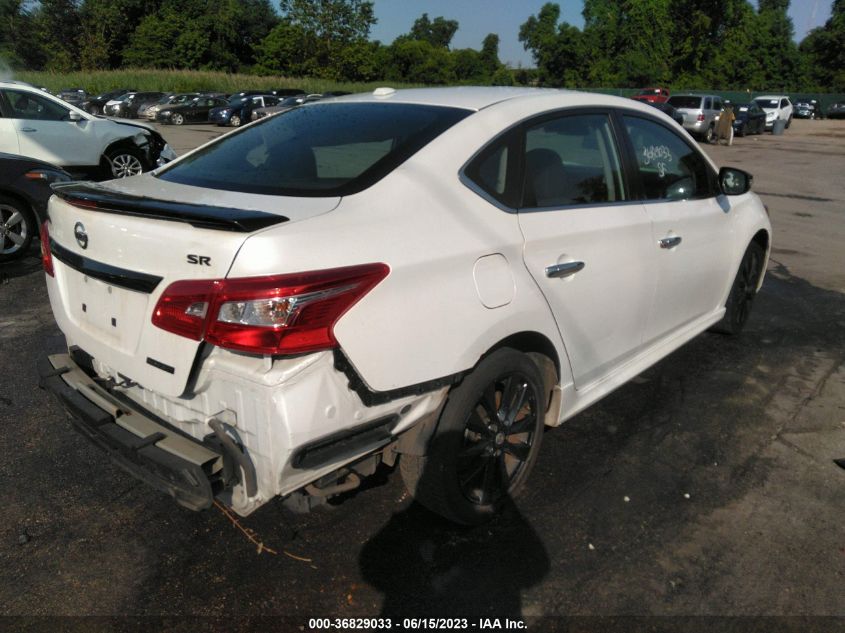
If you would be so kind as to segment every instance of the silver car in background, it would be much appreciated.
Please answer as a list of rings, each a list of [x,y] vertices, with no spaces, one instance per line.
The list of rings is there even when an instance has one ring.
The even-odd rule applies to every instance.
[[[674,95],[669,98],[668,103],[674,107],[684,118],[683,126],[690,134],[707,142],[711,142],[714,136],[716,123],[721,113],[725,108],[721,97],[714,95]]]

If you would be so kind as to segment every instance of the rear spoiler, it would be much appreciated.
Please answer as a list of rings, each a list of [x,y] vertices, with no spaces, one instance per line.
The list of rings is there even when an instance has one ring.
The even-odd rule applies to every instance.
[[[55,183],[52,187],[55,194],[70,204],[81,208],[98,210],[110,213],[186,223],[198,228],[202,228],[247,233],[288,221],[288,217],[259,211],[202,205],[155,199],[122,193],[90,182],[69,182],[67,183]]]

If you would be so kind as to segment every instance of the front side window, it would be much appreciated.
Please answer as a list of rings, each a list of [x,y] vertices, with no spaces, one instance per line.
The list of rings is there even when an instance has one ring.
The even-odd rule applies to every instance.
[[[655,122],[642,118],[625,115],[623,119],[637,159],[637,164],[646,199],[651,200],[679,200],[710,197],[714,195],[710,170],[703,157],[674,132]]]
[[[65,108],[40,95],[16,90],[2,90],[3,95],[10,108],[8,118],[49,121],[61,121],[66,119],[69,111]]]
[[[602,114],[586,114],[559,117],[528,127],[525,133],[523,207],[555,207],[573,205],[617,202],[625,199],[620,158],[613,138],[609,116]]]
[[[161,172],[158,177],[167,181],[214,189],[272,195],[309,196],[332,196],[349,195],[364,189],[383,177],[447,129],[470,114],[470,110],[447,107],[395,103],[318,103],[310,106],[296,108],[247,127],[203,148]]]

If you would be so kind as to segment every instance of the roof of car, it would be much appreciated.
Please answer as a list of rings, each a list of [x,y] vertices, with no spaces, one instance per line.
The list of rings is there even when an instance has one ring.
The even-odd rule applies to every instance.
[[[788,96],[786,95],[760,95],[754,98],[755,99],[777,99],[788,98]]]
[[[334,102],[392,102],[447,106],[478,110],[502,101],[520,97],[547,95],[554,92],[564,93],[569,91],[542,88],[486,87],[463,86],[459,87],[429,88],[394,90],[388,88],[380,88],[372,92],[352,94],[333,98]],[[603,95],[595,94],[599,101]]]

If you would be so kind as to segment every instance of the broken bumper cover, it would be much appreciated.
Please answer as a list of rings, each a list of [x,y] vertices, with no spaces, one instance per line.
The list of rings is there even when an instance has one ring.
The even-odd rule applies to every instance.
[[[216,494],[222,486],[223,456],[210,447],[188,438],[140,409],[118,400],[96,382],[67,354],[58,354],[39,361],[40,386],[56,395],[68,413],[76,429],[107,453],[112,461],[138,479],[171,496],[181,505],[192,510],[201,510],[210,507]]]

